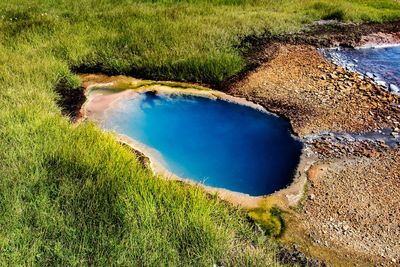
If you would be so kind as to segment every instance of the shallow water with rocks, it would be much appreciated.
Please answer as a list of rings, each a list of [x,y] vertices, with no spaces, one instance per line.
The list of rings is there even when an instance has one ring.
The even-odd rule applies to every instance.
[[[335,63],[351,70],[356,71],[376,81],[376,83],[385,87],[390,91],[397,94],[400,94],[400,45],[391,45],[393,46],[372,47],[360,48],[356,49],[350,48],[338,48],[321,50],[322,54],[329,58]]]

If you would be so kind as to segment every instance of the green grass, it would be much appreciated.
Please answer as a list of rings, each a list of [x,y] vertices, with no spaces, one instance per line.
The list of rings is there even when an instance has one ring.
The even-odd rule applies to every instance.
[[[245,64],[238,46],[243,38],[250,35],[277,34],[301,30],[304,24],[318,19],[333,17],[346,21],[388,22],[400,19],[400,4],[393,1],[336,1],[334,6],[328,1],[251,0],[183,1],[51,0],[9,0],[0,2],[0,265],[147,265],[151,266],[170,265],[210,265],[217,263],[225,265],[274,265],[274,244],[255,233],[242,212],[206,194],[200,189],[162,180],[142,168],[133,154],[118,144],[111,136],[104,134],[94,125],[84,124],[75,127],[64,117],[56,103],[55,85],[62,79],[69,89],[80,83],[70,69],[90,69],[112,74],[126,73],[152,79],[217,83],[245,69]]]

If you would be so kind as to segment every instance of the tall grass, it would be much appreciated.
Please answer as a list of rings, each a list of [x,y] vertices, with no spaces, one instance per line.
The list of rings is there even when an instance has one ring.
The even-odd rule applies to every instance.
[[[57,107],[54,87],[61,79],[70,82],[69,87],[76,87],[78,82],[70,68],[83,67],[109,73],[129,73],[156,79],[187,80],[213,83],[223,80],[241,71],[246,66],[236,47],[244,36],[268,33],[275,34],[300,30],[303,24],[327,16],[332,9],[331,1],[248,0],[192,1],[40,0],[10,0],[0,2],[0,263],[6,265],[165,265],[210,265],[214,263],[229,265],[271,265],[275,263],[273,244],[254,232],[242,212],[204,193],[200,189],[162,180],[142,168],[130,152],[116,143],[112,137],[102,133],[93,125],[87,124],[72,126]],[[343,12],[341,20],[382,22],[400,19],[400,5],[392,1],[342,1],[335,1],[335,7]]]

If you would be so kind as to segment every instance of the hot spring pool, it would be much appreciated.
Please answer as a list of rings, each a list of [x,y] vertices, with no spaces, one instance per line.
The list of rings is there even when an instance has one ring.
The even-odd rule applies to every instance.
[[[212,187],[222,188],[255,196],[265,195],[285,187],[291,182],[301,154],[302,144],[291,136],[288,122],[274,115],[245,106],[236,104],[221,100],[214,100],[202,97],[150,93],[150,92],[119,100],[118,104],[109,109],[105,112],[102,127],[128,136],[156,150],[161,154],[164,167],[178,176],[200,182]]]

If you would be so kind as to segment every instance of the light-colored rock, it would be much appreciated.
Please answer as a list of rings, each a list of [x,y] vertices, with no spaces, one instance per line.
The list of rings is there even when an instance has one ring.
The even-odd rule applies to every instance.
[[[399,93],[400,92],[400,88],[397,86],[393,84],[390,84],[389,86],[389,90],[392,92]]]
[[[387,85],[385,81],[383,81],[379,80],[375,83],[380,86],[387,87]]]
[[[370,78],[374,78],[374,77],[373,73],[368,72],[367,71],[366,76]]]

